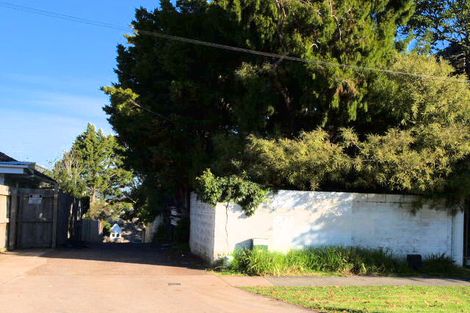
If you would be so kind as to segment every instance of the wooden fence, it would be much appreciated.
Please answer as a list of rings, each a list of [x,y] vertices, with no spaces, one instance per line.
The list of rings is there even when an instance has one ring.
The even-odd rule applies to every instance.
[[[0,251],[3,251],[7,249],[8,245],[9,219],[10,196],[12,194],[9,187],[0,185]]]
[[[80,225],[81,217],[86,209],[86,204],[84,201],[77,199],[53,189],[19,189],[0,185],[0,249],[33,248],[54,248],[59,245],[65,244],[68,239],[73,240],[80,237]]]

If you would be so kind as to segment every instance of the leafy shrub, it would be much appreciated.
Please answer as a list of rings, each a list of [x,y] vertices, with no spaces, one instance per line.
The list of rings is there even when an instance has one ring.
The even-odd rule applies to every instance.
[[[432,254],[434,255],[427,256],[423,263],[423,267],[421,271],[427,273],[450,273],[456,270],[457,266],[455,265],[453,260],[449,257],[444,255],[445,254]]]
[[[287,275],[297,275],[322,272],[329,273],[354,274],[359,275],[377,275],[400,274],[404,275],[417,274],[424,274],[436,276],[452,276],[467,277],[470,273],[456,266],[452,259],[442,254],[427,256],[423,262],[423,268],[416,273],[409,267],[405,259],[393,256],[390,252],[378,249],[368,249],[356,247],[332,247],[326,247],[292,250],[287,253],[273,252],[261,248],[236,250],[233,254],[233,260],[227,270],[250,275],[270,275],[274,276]]]
[[[102,230],[103,236],[109,236],[110,234],[110,232],[112,227],[111,223],[105,220],[106,221],[102,221]]]
[[[233,255],[234,259],[231,265],[230,270],[243,273],[250,275],[276,275],[304,274],[316,272],[334,272],[352,274],[381,274],[407,272],[406,264],[403,259],[396,258],[389,252],[381,250],[375,250],[353,247],[322,247],[299,250],[292,250],[285,254],[277,252],[273,252],[262,249],[256,248],[252,250],[236,250]]]
[[[214,206],[219,202],[226,203],[233,202],[240,205],[245,214],[249,216],[253,214],[258,206],[265,200],[268,191],[257,184],[235,175],[224,177],[217,177],[208,169],[203,172],[203,174],[196,178],[196,186],[195,190],[201,200]]]
[[[410,54],[400,54],[392,66],[397,71],[423,74],[423,78],[401,75],[380,78],[368,86],[367,106],[371,119],[334,128],[324,127],[279,137],[274,136],[252,135],[248,137],[242,167],[252,180],[266,186],[277,189],[321,190],[406,193],[423,195],[432,198],[448,200],[448,208],[454,211],[457,204],[470,197],[470,87],[454,83],[452,79],[430,80],[426,76],[450,77],[454,69],[444,62],[436,62],[435,58]]]
[[[250,161],[248,168],[249,173],[258,181],[270,186],[282,186],[291,187],[303,190],[316,190],[322,185],[332,184],[342,182],[345,175],[349,172],[353,165],[352,160],[345,152],[342,146],[331,141],[329,135],[325,130],[318,129],[314,131],[302,133],[300,137],[293,139],[284,138],[278,139],[266,139],[250,136],[247,148],[246,153]]]

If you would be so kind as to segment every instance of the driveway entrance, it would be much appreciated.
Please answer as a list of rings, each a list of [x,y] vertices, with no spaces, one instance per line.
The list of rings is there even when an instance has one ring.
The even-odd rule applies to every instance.
[[[231,312],[236,313],[252,313],[311,312],[272,300],[253,295],[230,286],[217,276],[205,271],[199,260],[189,256],[180,255],[157,247],[127,244],[109,244],[79,249],[56,250],[43,254],[25,251],[14,254],[0,255],[0,306],[2,312],[35,313],[98,313],[102,312],[161,313],[196,313],[200,312],[215,313]]]

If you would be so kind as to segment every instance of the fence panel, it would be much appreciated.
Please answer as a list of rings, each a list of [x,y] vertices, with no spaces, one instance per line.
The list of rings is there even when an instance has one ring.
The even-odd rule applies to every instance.
[[[17,248],[44,248],[55,247],[56,243],[56,235],[55,235],[57,223],[57,193],[52,190],[19,189],[19,198],[17,218]]]
[[[10,198],[11,193],[10,188],[6,186],[0,185],[0,251],[6,250],[8,246],[9,219],[9,212],[11,200]]]

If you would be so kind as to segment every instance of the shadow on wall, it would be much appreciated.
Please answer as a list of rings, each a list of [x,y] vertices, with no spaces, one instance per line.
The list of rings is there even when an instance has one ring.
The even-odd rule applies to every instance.
[[[381,202],[376,199],[366,199],[366,195],[356,195],[352,198],[345,198],[341,195],[333,201],[326,201],[324,207],[320,204],[316,206],[310,219],[297,226],[300,228],[304,227],[303,231],[292,239],[292,244],[296,247],[342,246],[356,246],[375,249],[383,249],[391,251],[396,255],[403,255],[414,253],[426,255],[437,254],[451,254],[448,231],[448,215],[431,210],[421,210],[415,215],[409,210],[402,207],[404,203],[396,202]],[[301,196],[299,201],[306,201]],[[285,221],[283,227],[288,227]]]
[[[270,195],[267,201],[260,206],[253,217],[248,217],[243,213],[238,205],[223,205],[223,210],[228,209],[228,215],[232,223],[226,225],[227,230],[220,233],[231,238],[230,233],[235,231],[233,221],[239,219],[250,220],[249,226],[257,219],[270,216],[273,220],[268,225],[263,221],[259,220],[258,229],[246,229],[247,225],[238,231],[246,231],[248,239],[233,243],[235,249],[251,247],[253,239],[266,239],[271,238],[271,245],[275,250],[284,251],[311,246],[336,245],[348,245],[351,241],[351,208],[355,195],[346,193],[316,192],[308,192],[281,190]],[[264,229],[262,236],[258,234],[260,229]]]
[[[354,194],[350,193],[336,192],[320,192],[288,190],[278,190],[270,193],[267,198],[256,210],[262,210],[271,213],[275,213],[281,210],[286,211],[293,211],[301,209],[309,210],[313,209],[318,211],[319,207],[318,204],[325,203],[333,203],[332,196],[334,196],[334,202],[345,204],[353,201]],[[230,203],[228,204],[220,204],[224,209],[228,209],[230,213],[237,215],[238,218],[251,218],[242,213],[240,205]]]
[[[272,236],[272,245],[277,250],[286,250],[311,246],[334,245],[345,245],[350,242],[351,218],[351,211],[352,205],[355,195],[348,193],[337,192],[337,193],[328,192],[290,191],[282,190],[271,196],[269,202],[261,209],[265,209],[269,205],[269,213],[273,213]]]
[[[324,194],[320,194],[312,197],[307,195],[296,198],[297,204],[302,206],[310,213],[308,218],[304,219],[304,227],[305,231],[292,239],[292,244],[296,247],[315,247],[329,245],[351,245],[351,233],[354,221],[352,215],[352,199],[351,195],[338,194],[334,200]],[[305,203],[309,204],[311,207],[306,207]]]
[[[312,209],[317,210],[322,208],[321,204],[329,205],[333,203],[340,203],[346,205],[353,201],[355,194],[338,192],[322,192],[300,191],[295,191],[281,190],[270,196],[269,202],[268,204],[271,210],[274,211],[281,209],[297,210],[301,209],[310,210]]]

